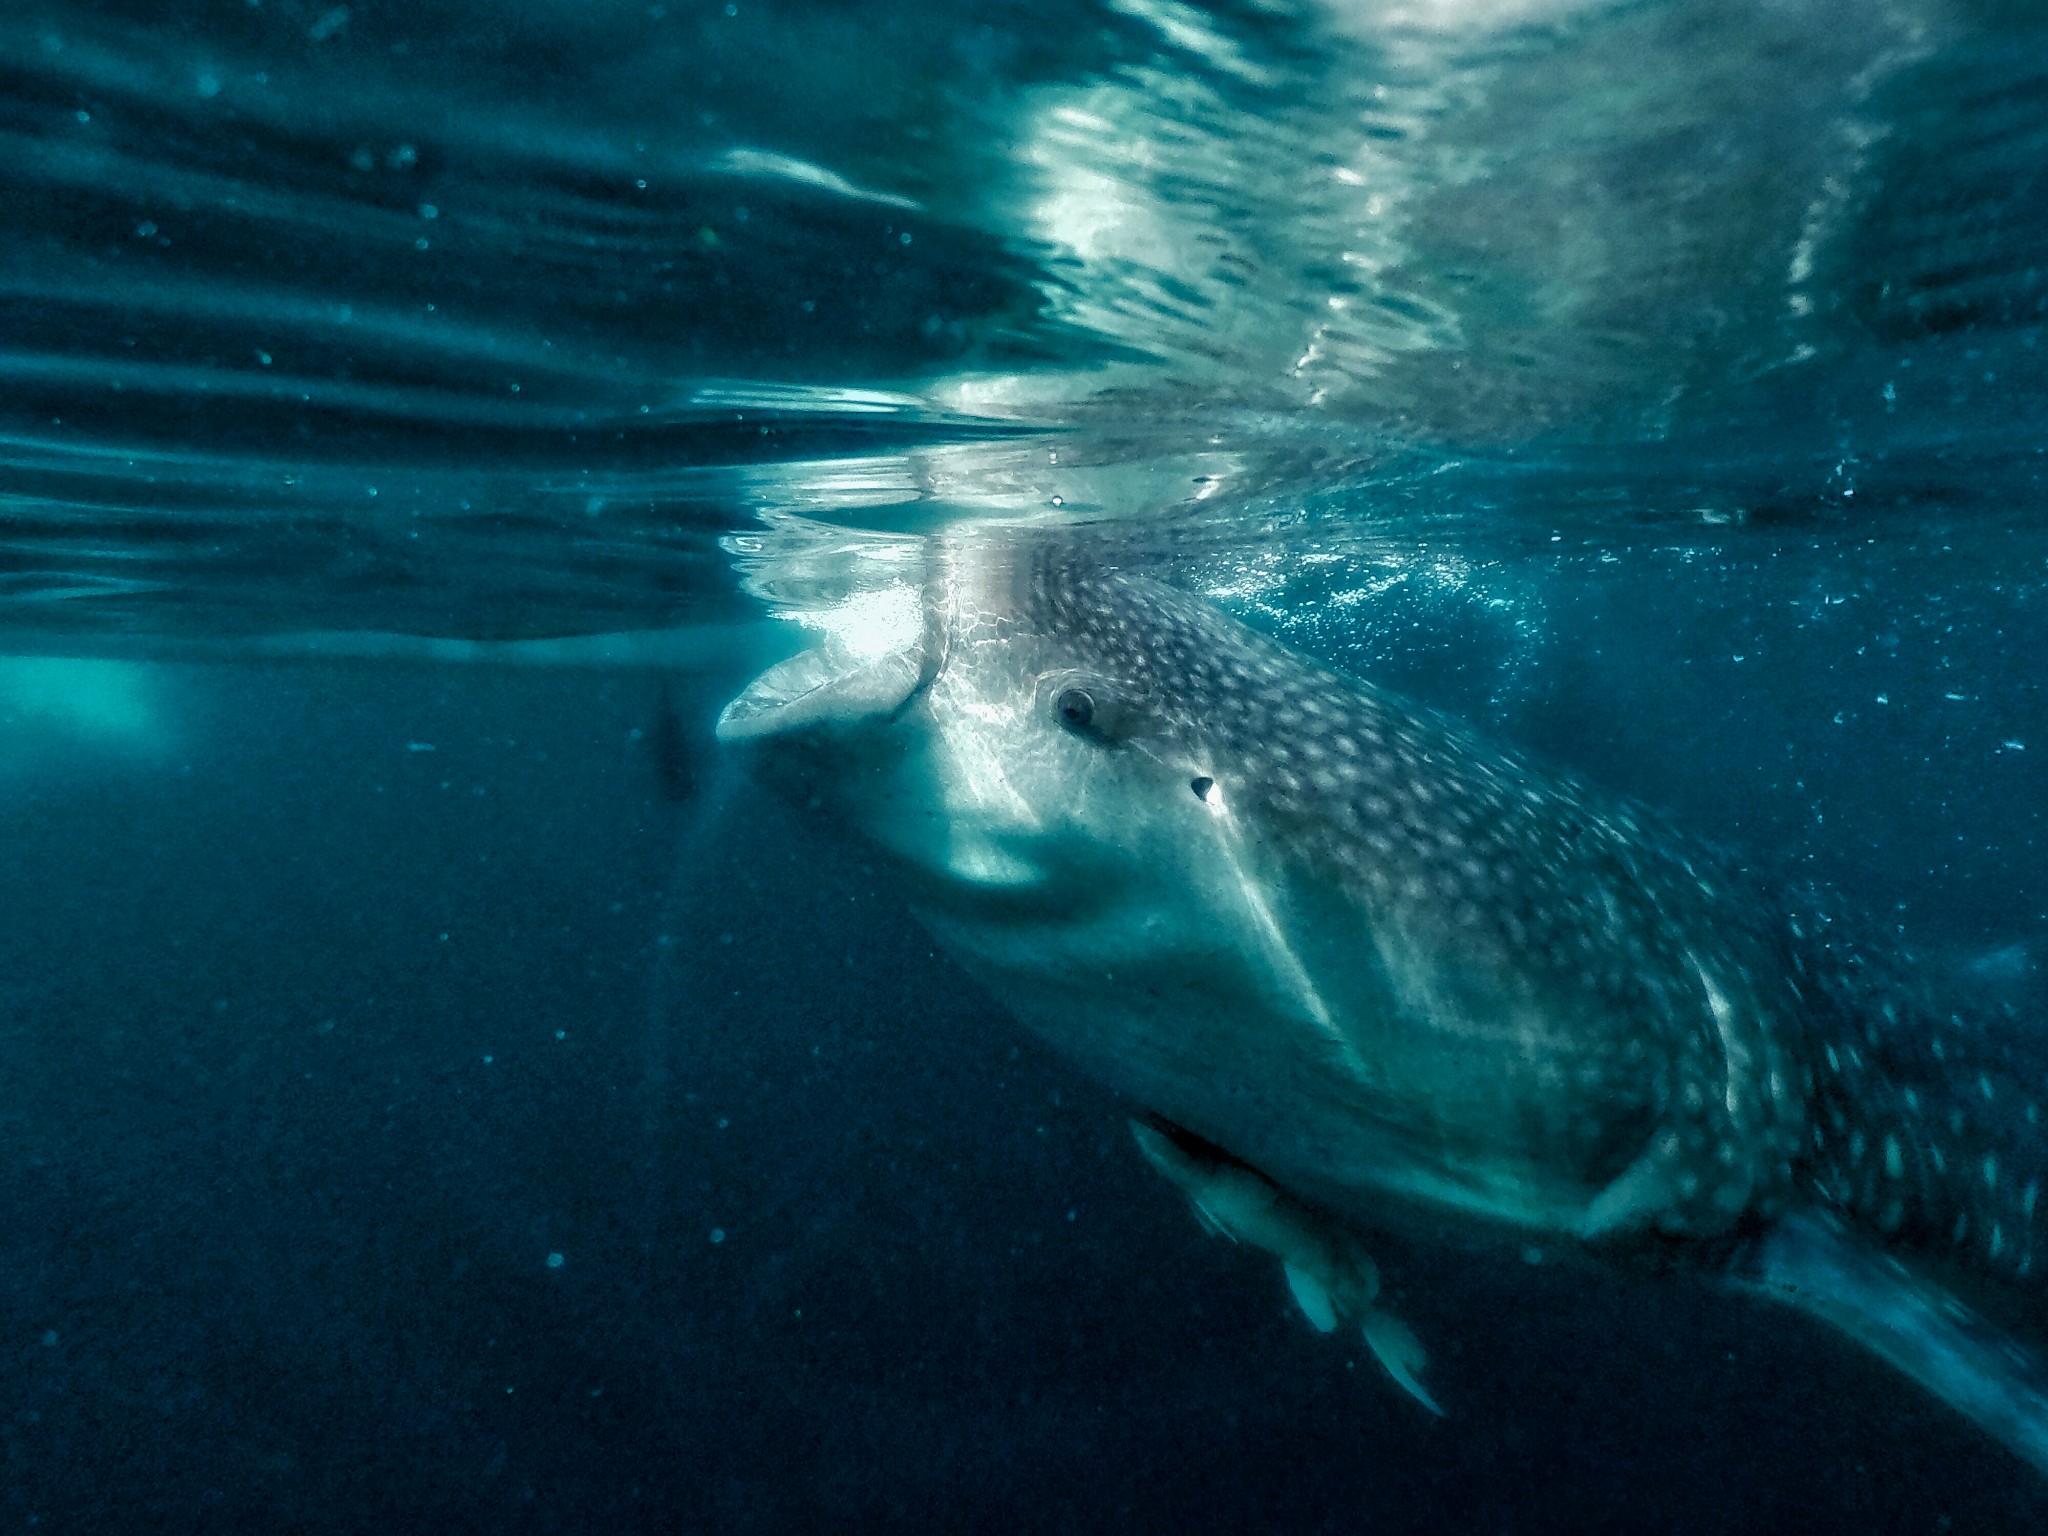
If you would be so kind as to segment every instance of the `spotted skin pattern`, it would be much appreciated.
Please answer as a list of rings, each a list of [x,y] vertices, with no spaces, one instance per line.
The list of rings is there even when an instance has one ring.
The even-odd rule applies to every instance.
[[[2040,1285],[2048,1268],[2041,1203],[2048,1172],[2043,1076],[1994,1042],[1993,1026],[1942,1007],[1902,962],[1880,965],[1824,918],[1779,915],[1652,816],[1480,740],[1457,722],[1311,664],[1177,590],[1041,550],[1031,562],[1024,613],[1130,691],[1145,725],[1195,755],[1230,765],[1225,789],[1286,844],[1289,858],[1318,865],[1377,921],[1448,929],[1555,1013],[1624,1020],[1631,1037],[1585,1063],[1573,1088],[1589,1107],[1578,1138],[1588,1153],[1623,1106],[1639,1106],[1681,1171],[1655,1226],[1666,1234],[1710,1236],[1775,1215],[1798,1196],[1818,1197],[1888,1244],[1936,1250],[1996,1279]],[[1754,1004],[1730,1031],[1708,992],[1717,976]]]
[[[1806,1081],[1784,1049],[1791,995],[1768,977],[1769,945],[1740,918],[1736,894],[1712,867],[1653,830],[1643,815],[1480,741],[1453,721],[1316,666],[1236,624],[1211,606],[1147,579],[1098,572],[1048,552],[1034,560],[1025,613],[1128,696],[1126,737],[1143,732],[1217,768],[1224,794],[1294,863],[1318,869],[1361,909],[1370,928],[1428,935],[1431,947],[1451,947],[1560,1027],[1552,1048],[1575,1059],[1566,1092],[1586,1110],[1562,1127],[1580,1157],[1595,1158],[1616,1122],[1641,1127],[1674,1173],[1655,1225],[1668,1234],[1714,1234],[1783,1203],[1800,1137]]]
[[[2048,1282],[2048,1241],[2043,1241],[2043,1190],[2048,1181],[2048,1126],[2043,1125],[2048,1063],[2027,1049],[2027,1032],[2016,1021],[1947,1007],[1906,957],[1843,933],[1848,923],[1806,911],[1789,919],[1796,968],[1807,979],[1806,1051],[1813,1064],[1815,1091],[1805,1172],[1816,1192],[1889,1244],[1932,1251],[1999,1281],[2037,1288]]]

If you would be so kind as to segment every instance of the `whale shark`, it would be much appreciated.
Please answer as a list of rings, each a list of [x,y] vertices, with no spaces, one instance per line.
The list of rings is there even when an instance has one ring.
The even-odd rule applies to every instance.
[[[2048,1265],[2046,1074],[2036,1074],[1992,1025],[1950,1008],[1823,901],[1767,897],[1723,857],[1652,813],[1368,681],[1337,673],[1070,533],[981,524],[877,543],[782,518],[767,533],[729,540],[748,588],[819,638],[759,676],[724,709],[716,729],[779,785],[849,823],[896,858],[920,919],[1019,1021],[1136,1105],[1139,1148],[1212,1228],[1278,1260],[1311,1322],[1358,1321],[1388,1374],[1431,1411],[1420,1342],[1380,1304],[1366,1233],[1456,1231],[1473,1244],[1562,1242],[1611,1263],[1680,1270],[1789,1301],[1872,1350],[2048,1473],[2048,1383],[2034,1357],[1964,1296],[2039,1312]]]

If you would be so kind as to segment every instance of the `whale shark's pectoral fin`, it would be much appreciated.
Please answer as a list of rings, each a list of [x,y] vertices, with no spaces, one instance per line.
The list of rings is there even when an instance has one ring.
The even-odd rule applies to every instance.
[[[1382,1366],[1397,1384],[1434,1415],[1444,1418],[1445,1412],[1418,1380],[1417,1375],[1427,1364],[1427,1353],[1411,1329],[1398,1318],[1378,1308],[1368,1308],[1363,1319],[1363,1332],[1367,1343]]]
[[[1417,1379],[1428,1357],[1412,1331],[1399,1319],[1374,1305],[1380,1287],[1377,1267],[1352,1229],[1286,1192],[1255,1169],[1179,1127],[1159,1119],[1132,1122],[1133,1133],[1148,1162],[1187,1196],[1204,1228],[1278,1258],[1294,1301],[1317,1331],[1330,1334],[1343,1320],[1359,1320],[1368,1346],[1392,1379],[1434,1415],[1444,1411]]]
[[[1359,1302],[1356,1285],[1349,1287],[1349,1299],[1359,1318],[1365,1341],[1387,1374],[1405,1391],[1432,1414],[1443,1418],[1444,1411],[1417,1377],[1427,1365],[1428,1354],[1415,1334],[1401,1319],[1368,1301]],[[1283,1271],[1295,1301],[1319,1333],[1334,1332],[1340,1320],[1339,1301],[1323,1278],[1293,1262],[1283,1262]],[[1372,1262],[1361,1253],[1357,1255],[1367,1266]]]

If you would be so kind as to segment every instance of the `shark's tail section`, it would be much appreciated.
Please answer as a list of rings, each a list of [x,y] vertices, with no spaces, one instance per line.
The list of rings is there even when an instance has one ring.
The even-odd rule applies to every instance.
[[[1796,914],[1788,926],[1813,1090],[1803,1182],[1874,1241],[1895,1252],[1930,1254],[2004,1287],[2048,1292],[2048,1057],[2037,1022],[2016,1018],[1984,997],[1941,984],[1940,974],[1850,918],[1827,914],[1819,897],[1810,891],[1794,897]]]
[[[2048,1371],[2029,1353],[1943,1289],[1878,1250],[1841,1222],[1821,1214],[1794,1214],[1750,1245],[1738,1259],[1734,1273],[1742,1284],[1818,1317],[1908,1376],[2048,1476]]]

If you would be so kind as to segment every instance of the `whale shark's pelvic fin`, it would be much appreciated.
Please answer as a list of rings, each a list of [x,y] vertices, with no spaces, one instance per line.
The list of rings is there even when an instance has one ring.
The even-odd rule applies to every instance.
[[[1783,1220],[1739,1254],[1733,1271],[1739,1283],[1815,1315],[1904,1373],[2044,1474],[2048,1472],[2048,1376],[2037,1359],[1935,1283],[1872,1248],[1833,1217],[1819,1214],[1796,1214]]]

